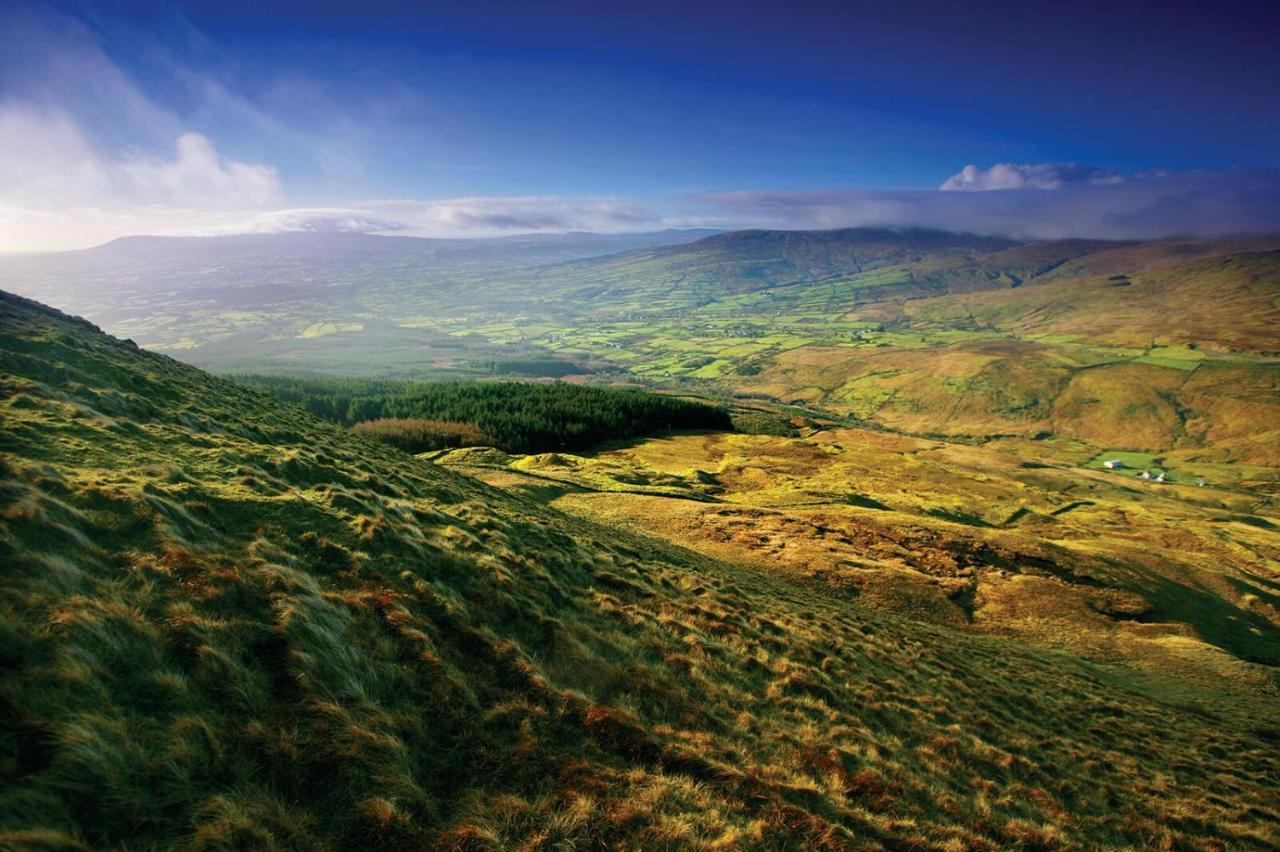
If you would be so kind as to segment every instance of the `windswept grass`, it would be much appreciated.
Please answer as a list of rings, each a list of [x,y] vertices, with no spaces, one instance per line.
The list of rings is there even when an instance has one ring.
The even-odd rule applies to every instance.
[[[567,515],[345,432],[252,391],[110,339],[83,323],[10,296],[0,296],[0,450],[0,841],[3,848],[393,849],[616,848],[1272,848],[1277,842],[1277,719],[1188,710],[1146,697],[1125,680],[1075,657],[863,608],[801,584]]]

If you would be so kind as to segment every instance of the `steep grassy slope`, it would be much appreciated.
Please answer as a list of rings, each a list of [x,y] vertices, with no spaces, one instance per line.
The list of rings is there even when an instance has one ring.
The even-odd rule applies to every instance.
[[[10,296],[0,297],[0,365],[4,381],[0,631],[0,845],[9,848],[143,847],[258,848],[478,848],[618,845],[785,848],[860,847],[1270,846],[1276,842],[1277,719],[1192,712],[1139,696],[1113,675],[1068,656],[900,619],[810,588],[570,517],[347,434],[245,389],[105,337],[84,323]]]
[[[900,619],[779,578],[572,517],[358,438],[245,389],[104,336],[86,324],[9,295],[0,295],[3,478],[0,493],[0,846],[8,848],[529,848],[619,846],[742,848],[1272,847],[1276,842],[1280,720],[1183,709],[1132,692],[1122,677],[1064,654]]]

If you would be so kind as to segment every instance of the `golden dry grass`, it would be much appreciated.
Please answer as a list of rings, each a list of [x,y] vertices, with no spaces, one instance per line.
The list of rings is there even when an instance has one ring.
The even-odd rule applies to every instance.
[[[669,436],[587,456],[529,457],[501,470],[470,469],[495,485],[549,500],[556,507],[597,521],[653,535],[702,553],[826,588],[838,598],[928,621],[1007,635],[1104,661],[1130,663],[1152,677],[1169,677],[1174,691],[1202,689],[1210,702],[1224,686],[1261,701],[1275,693],[1271,645],[1280,634],[1280,609],[1271,590],[1280,576],[1280,537],[1272,529],[1280,514],[1249,491],[1142,482],[1056,460],[1030,461],[1022,452],[1047,449],[1042,441],[998,450],[854,429],[828,429],[799,438],[718,434]],[[515,474],[536,472],[537,481]]]

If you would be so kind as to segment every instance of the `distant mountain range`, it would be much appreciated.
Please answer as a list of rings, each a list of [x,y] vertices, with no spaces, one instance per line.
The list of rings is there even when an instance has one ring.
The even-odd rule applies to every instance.
[[[323,283],[338,281],[355,268],[428,271],[534,266],[692,241],[717,233],[706,228],[629,234],[597,234],[593,233],[533,234],[477,239],[436,239],[356,233],[299,232],[213,236],[130,236],[88,249],[63,252],[0,256],[0,285],[17,291],[36,292],[59,304],[78,289],[106,286],[163,290],[252,278],[256,285],[286,284],[300,277]]]

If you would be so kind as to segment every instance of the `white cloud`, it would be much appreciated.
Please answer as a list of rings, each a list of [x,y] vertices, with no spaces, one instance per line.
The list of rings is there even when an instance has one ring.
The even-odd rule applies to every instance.
[[[973,164],[967,165],[959,172],[946,179],[938,188],[944,191],[978,191],[1028,189],[1056,190],[1075,185],[1105,185],[1124,182],[1125,178],[1118,173],[1083,164],[1071,162],[1062,163],[1019,164],[1006,162],[996,164],[984,170]]]
[[[620,231],[655,228],[665,225],[665,219],[655,212],[622,200],[606,198],[547,196],[514,196],[482,197],[478,196],[430,200],[390,199],[367,202],[369,209],[403,222],[413,230],[432,235],[485,235],[516,232],[589,230],[594,231]]]
[[[220,158],[211,142],[199,133],[187,132],[177,138],[175,156],[171,159],[143,157],[107,164],[109,170],[119,172],[111,176],[119,181],[124,197],[172,206],[219,210],[246,206],[255,207],[279,202],[282,194],[276,170],[271,166],[249,164]]]
[[[0,104],[0,224],[0,250],[35,250],[85,245],[138,231],[169,232],[191,227],[212,213],[222,213],[278,205],[283,195],[275,168],[221,158],[211,141],[197,133],[185,132],[175,140],[172,152],[163,156],[132,151],[114,157],[99,150],[69,114],[60,110],[11,101]]]
[[[310,232],[329,233],[392,233],[410,236],[437,237],[477,237],[517,233],[582,231],[619,232],[701,224],[676,217],[665,217],[643,208],[614,199],[547,196],[476,197],[435,199],[375,199],[344,207],[291,208],[238,217],[222,217],[205,227],[192,229],[188,233],[208,234]]]

